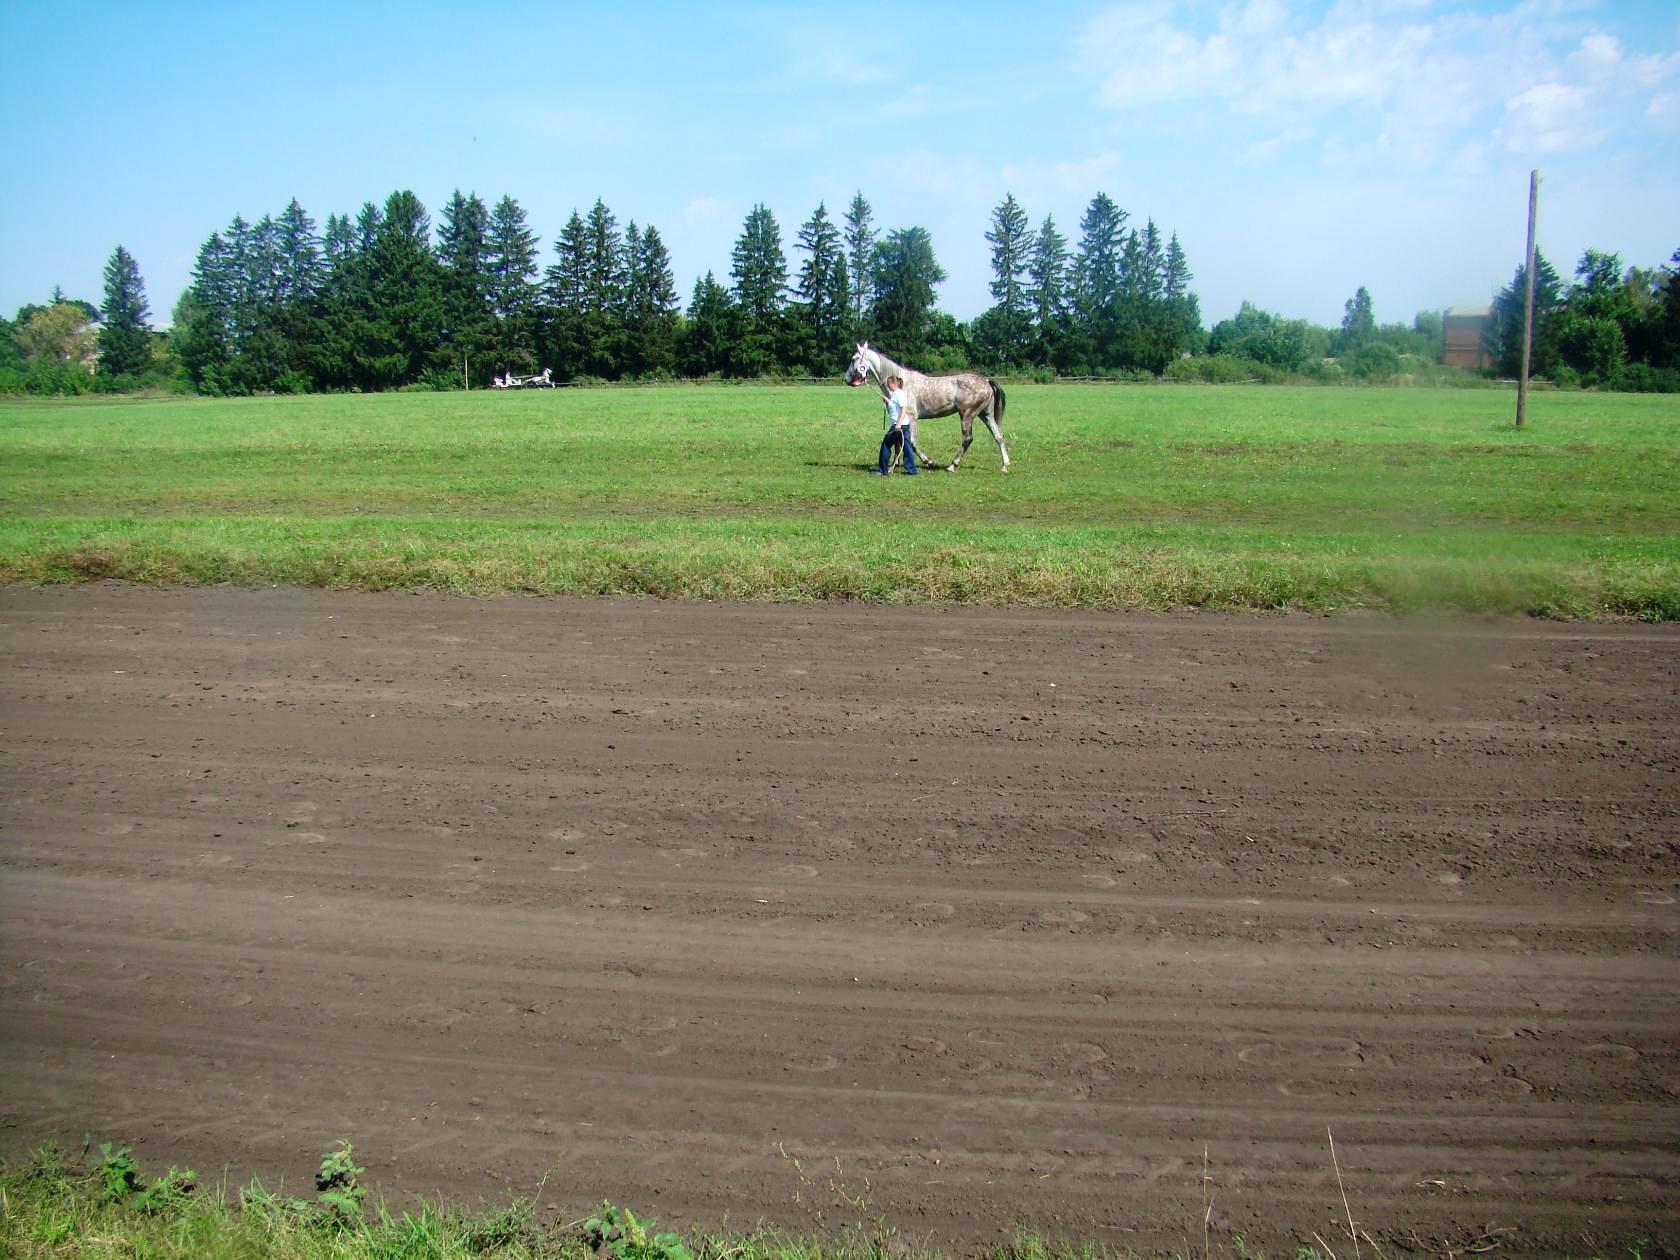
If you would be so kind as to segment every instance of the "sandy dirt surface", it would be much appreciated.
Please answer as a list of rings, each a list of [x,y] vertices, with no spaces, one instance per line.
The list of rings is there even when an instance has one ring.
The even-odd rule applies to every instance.
[[[1673,627],[1512,624],[1420,627],[1375,621],[441,598],[97,586],[1,592],[0,1153],[16,1156],[50,1135],[130,1141],[146,1167],[174,1162],[308,1189],[319,1151],[349,1136],[383,1193],[502,1198],[542,1191],[558,1211],[609,1198],[683,1228],[762,1221],[823,1232],[882,1223],[919,1242],[972,1251],[1026,1223],[1053,1234],[1200,1253],[1207,1196],[1214,1245],[1347,1238],[1336,1162],[1356,1221],[1392,1254],[1497,1235],[1517,1251],[1617,1254],[1633,1239],[1680,1242],[1680,633]]]

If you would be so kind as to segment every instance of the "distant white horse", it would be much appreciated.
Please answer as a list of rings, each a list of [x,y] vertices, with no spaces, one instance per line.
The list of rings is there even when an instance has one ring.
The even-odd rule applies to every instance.
[[[539,375],[528,377],[517,377],[510,372],[505,376],[493,376],[492,387],[497,389],[534,388],[556,388],[552,379],[552,369],[546,369]]]
[[[973,423],[977,416],[983,420],[1000,449],[1003,473],[1009,473],[1010,458],[1000,425],[1006,397],[996,381],[977,372],[932,376],[906,368],[864,343],[860,343],[844,377],[848,385],[857,386],[873,375],[883,398],[889,393],[885,379],[896,374],[903,379],[914,417],[920,419],[959,415],[962,431],[962,446],[946,469],[955,472],[973,440]],[[918,445],[916,454],[927,462]]]

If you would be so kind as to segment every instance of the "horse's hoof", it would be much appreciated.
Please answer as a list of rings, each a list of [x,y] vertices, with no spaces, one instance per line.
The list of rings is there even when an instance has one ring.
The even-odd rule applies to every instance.
[[[954,464],[947,466],[945,470],[949,473],[953,473],[957,471],[957,466]]]

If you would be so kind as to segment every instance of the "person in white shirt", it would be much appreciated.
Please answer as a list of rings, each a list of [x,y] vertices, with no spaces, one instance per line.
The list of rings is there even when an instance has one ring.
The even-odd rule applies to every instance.
[[[881,445],[878,464],[873,474],[880,476],[887,476],[893,450],[902,450],[904,470],[907,475],[918,475],[910,426],[913,419],[912,411],[902,378],[895,375],[887,379],[889,390],[886,402],[889,424]]]

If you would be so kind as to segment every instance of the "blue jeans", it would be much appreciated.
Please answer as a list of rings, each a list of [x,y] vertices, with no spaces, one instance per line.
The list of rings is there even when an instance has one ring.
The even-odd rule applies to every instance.
[[[879,455],[878,472],[884,475],[888,472],[891,454],[896,449],[902,448],[905,474],[916,475],[917,469],[913,445],[910,440],[910,431],[908,425],[900,425],[889,429],[882,442]]]

